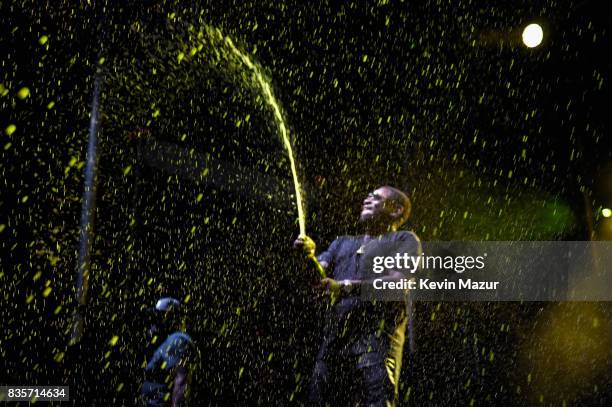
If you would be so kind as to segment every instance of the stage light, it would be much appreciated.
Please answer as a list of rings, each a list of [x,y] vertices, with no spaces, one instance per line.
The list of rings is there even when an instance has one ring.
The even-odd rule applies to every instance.
[[[543,36],[543,31],[541,26],[537,24],[533,23],[526,26],[522,34],[522,38],[525,45],[530,48],[533,48],[537,46],[542,42]]]
[[[609,208],[603,208],[601,212],[603,217],[608,218],[611,216],[612,216],[612,210]]]

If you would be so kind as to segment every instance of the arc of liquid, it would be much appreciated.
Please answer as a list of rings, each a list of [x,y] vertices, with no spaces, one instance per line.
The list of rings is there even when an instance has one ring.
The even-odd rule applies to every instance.
[[[293,154],[293,150],[291,145],[287,128],[283,119],[279,105],[274,96],[270,85],[259,68],[248,56],[244,54],[235,46],[230,38],[226,36],[224,39],[231,50],[248,68],[252,70],[264,94],[266,100],[272,109],[279,128],[280,133],[289,158],[291,170],[295,191],[296,201],[298,212],[298,217],[300,232],[300,236],[306,236],[305,216],[302,203],[302,197]]]

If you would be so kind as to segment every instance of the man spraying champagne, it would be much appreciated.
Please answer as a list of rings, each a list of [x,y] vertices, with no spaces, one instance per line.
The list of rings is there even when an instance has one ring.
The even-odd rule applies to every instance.
[[[398,386],[406,327],[408,320],[406,302],[389,302],[367,301],[361,298],[361,288],[371,284],[371,270],[367,270],[365,259],[373,252],[380,253],[387,247],[415,256],[421,253],[420,241],[414,233],[398,230],[411,215],[411,203],[406,194],[391,186],[383,186],[368,194],[364,201],[359,219],[364,231],[364,235],[339,237],[333,241],[327,250],[315,257],[316,243],[307,236],[299,236],[293,246],[323,270],[321,288],[330,294],[333,304],[325,318],[323,341],[320,347],[310,385],[310,401],[316,405],[353,405],[357,402],[364,406],[387,406],[396,405],[398,397]],[[387,281],[398,281],[405,277],[400,270],[391,269],[377,278]]]

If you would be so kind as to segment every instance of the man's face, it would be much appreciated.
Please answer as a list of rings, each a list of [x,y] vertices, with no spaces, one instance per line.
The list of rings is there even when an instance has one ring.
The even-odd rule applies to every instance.
[[[393,203],[389,199],[391,192],[384,188],[379,188],[368,194],[368,195],[363,202],[360,217],[360,222],[371,221],[379,222],[383,221],[387,222],[391,220],[394,207]]]

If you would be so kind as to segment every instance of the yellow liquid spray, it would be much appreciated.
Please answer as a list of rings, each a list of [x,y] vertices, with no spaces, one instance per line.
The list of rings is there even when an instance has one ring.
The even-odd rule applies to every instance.
[[[300,236],[306,236],[305,216],[302,201],[302,197],[293,154],[293,150],[290,141],[288,131],[281,113],[280,107],[273,93],[269,82],[264,76],[259,67],[246,55],[237,48],[229,37],[225,36],[224,40],[234,54],[238,57],[241,62],[253,72],[257,81],[263,92],[266,101],[272,109],[286,150],[289,158],[292,176],[293,179],[298,213]],[[216,31],[221,35],[221,31]]]
[[[286,125],[282,116],[280,107],[276,99],[273,94],[269,81],[265,78],[259,67],[246,55],[237,48],[229,37],[224,37],[225,42],[233,53],[238,57],[241,62],[253,72],[257,81],[263,92],[265,99],[273,111],[286,150],[288,155],[294,184],[300,232],[300,237],[305,237],[306,233],[305,216],[302,203],[302,198],[293,152]],[[325,270],[314,255],[310,260],[318,272],[321,278],[327,278]],[[221,32],[217,29],[217,33],[222,36]]]

